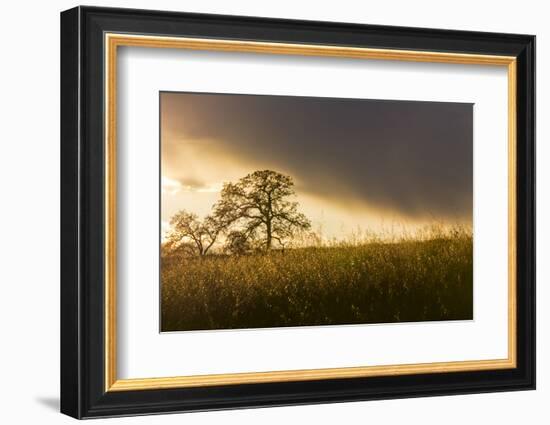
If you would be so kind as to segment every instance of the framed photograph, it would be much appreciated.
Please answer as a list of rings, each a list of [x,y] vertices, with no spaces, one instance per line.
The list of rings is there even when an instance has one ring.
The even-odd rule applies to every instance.
[[[79,7],[61,13],[61,192],[62,196],[61,359],[61,412],[79,418],[535,389],[535,75],[535,36],[105,8]]]

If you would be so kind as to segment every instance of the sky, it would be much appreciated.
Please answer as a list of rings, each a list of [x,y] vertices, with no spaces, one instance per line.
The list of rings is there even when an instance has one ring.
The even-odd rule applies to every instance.
[[[312,227],[326,238],[345,238],[358,231],[385,232],[398,228],[417,228],[433,222],[471,224],[473,197],[473,105],[468,103],[430,102],[283,96],[161,92],[160,97],[161,143],[161,217],[163,230],[167,230],[170,217],[181,208],[205,217],[218,199],[223,182],[233,182],[256,170],[270,169],[293,177],[299,209],[312,221]]]

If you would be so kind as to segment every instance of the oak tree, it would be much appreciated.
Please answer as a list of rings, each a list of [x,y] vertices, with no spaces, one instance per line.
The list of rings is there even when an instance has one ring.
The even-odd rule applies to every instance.
[[[196,214],[188,212],[184,210],[180,210],[171,218],[170,222],[171,228],[167,236],[167,244],[174,250],[181,249],[188,252],[189,251],[197,255],[202,256],[206,255],[217,239],[222,229],[222,228],[213,216],[207,216],[202,222]]]
[[[240,237],[250,241],[258,241],[267,251],[272,248],[275,240],[283,249],[288,240],[292,239],[293,233],[299,231],[309,229],[311,225],[306,216],[298,211],[298,203],[291,199],[295,196],[294,183],[291,177],[271,170],[254,171],[235,183],[225,183],[221,193],[221,198],[214,207],[214,217],[221,227],[227,230],[232,229],[239,232]]]

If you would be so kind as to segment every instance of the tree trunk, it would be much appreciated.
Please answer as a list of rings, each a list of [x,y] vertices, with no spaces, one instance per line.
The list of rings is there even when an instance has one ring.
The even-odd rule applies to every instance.
[[[272,232],[271,221],[268,221],[266,225],[267,228],[266,233],[266,250],[270,251],[272,243]]]
[[[266,219],[266,249],[268,252],[271,248],[272,240],[272,204],[271,193],[269,193],[268,196],[268,201]]]

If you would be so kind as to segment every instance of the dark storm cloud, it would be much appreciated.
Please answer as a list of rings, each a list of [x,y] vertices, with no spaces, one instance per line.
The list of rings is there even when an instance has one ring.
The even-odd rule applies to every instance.
[[[177,155],[169,155],[180,140],[205,141],[205,147],[222,154],[243,159],[255,168],[269,167],[286,171],[296,179],[301,190],[352,206],[359,200],[377,208],[392,210],[410,217],[471,218],[473,183],[473,109],[471,104],[453,103],[362,100],[276,96],[224,95],[180,93],[161,93],[163,144],[163,161],[177,161]]]

